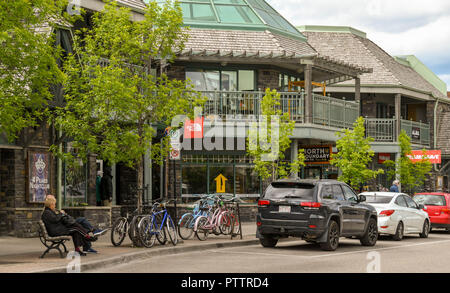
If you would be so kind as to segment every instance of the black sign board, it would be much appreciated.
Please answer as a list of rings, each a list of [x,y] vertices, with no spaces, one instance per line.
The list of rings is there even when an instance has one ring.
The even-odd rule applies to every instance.
[[[330,145],[323,145],[321,146],[313,146],[301,147],[304,149],[305,159],[305,164],[329,164],[331,159],[332,150],[332,146]]]

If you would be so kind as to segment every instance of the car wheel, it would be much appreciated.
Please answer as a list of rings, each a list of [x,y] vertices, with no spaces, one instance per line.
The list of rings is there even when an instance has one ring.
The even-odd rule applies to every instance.
[[[397,225],[396,233],[393,237],[394,240],[397,241],[401,241],[403,239],[404,227],[402,222],[399,222],[398,227]]]
[[[425,220],[423,227],[422,233],[419,234],[421,238],[428,238],[429,232],[430,231],[429,224],[428,220]]]
[[[370,218],[366,232],[362,238],[361,237],[360,241],[363,246],[374,246],[376,243],[378,239],[378,228],[376,219]]]
[[[340,234],[339,227],[336,221],[332,220],[331,220],[328,227],[326,241],[325,243],[320,243],[321,249],[327,251],[335,251],[337,248],[339,244],[339,240]]]
[[[263,238],[260,238],[260,242],[263,247],[266,247],[271,248],[275,247],[278,241],[276,238],[264,235]]]

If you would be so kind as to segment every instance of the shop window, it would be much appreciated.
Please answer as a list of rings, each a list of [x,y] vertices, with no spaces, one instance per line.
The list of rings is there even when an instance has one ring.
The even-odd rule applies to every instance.
[[[260,186],[260,181],[259,177],[257,173],[252,166],[237,166],[235,167],[236,171],[236,194],[245,195],[255,195],[259,194]]]
[[[182,194],[188,194],[192,195],[197,194],[206,194],[207,192],[206,177],[207,179],[207,166],[203,165],[191,165],[189,166],[183,167],[182,172]]]
[[[62,181],[64,200],[64,206],[77,206],[87,202],[87,176],[88,170],[87,165],[83,163],[82,159],[74,159],[74,161],[69,163],[68,161],[63,162],[63,176]],[[76,150],[71,148],[70,144],[66,144],[66,152],[71,152],[74,157],[76,157]]]
[[[229,193],[234,194],[234,185],[233,166],[210,166],[209,173],[210,173],[209,182],[209,193]],[[220,180],[221,175],[227,179],[225,180]],[[223,188],[223,191],[220,191],[221,187]]]
[[[193,85],[195,90],[200,91],[252,91],[255,89],[256,77],[254,70],[210,70],[194,69],[186,71],[186,79],[190,79]]]

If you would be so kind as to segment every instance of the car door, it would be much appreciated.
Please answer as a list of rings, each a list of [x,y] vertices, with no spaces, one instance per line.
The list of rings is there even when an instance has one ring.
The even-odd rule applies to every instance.
[[[330,184],[324,184],[321,188],[321,199],[323,203],[329,205],[331,209],[337,209],[341,216],[342,226],[341,231],[341,235],[351,233],[353,228],[352,225],[353,221],[351,211],[349,204],[345,199],[341,190],[335,188]]]
[[[364,205],[359,203],[358,200],[358,196],[353,191],[351,188],[345,185],[341,185],[343,192],[347,202],[350,204],[352,210],[353,220],[353,232],[359,233],[363,233],[365,230],[366,222],[366,218],[368,210]]]
[[[404,196],[405,199],[408,206],[408,212],[410,216],[410,224],[411,222],[410,231],[413,232],[421,232],[424,218],[423,220],[423,215],[420,214],[418,205],[408,196]]]
[[[395,200],[395,202],[394,202],[396,206],[395,209],[395,214],[396,212],[399,216],[395,218],[397,219],[403,223],[404,227],[404,229],[411,224],[409,224],[409,219],[408,206],[405,199],[403,194],[400,194]]]

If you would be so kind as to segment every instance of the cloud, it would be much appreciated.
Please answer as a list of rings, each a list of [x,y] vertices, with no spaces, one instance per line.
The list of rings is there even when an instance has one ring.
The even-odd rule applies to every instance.
[[[415,55],[435,72],[443,76],[450,75],[450,60],[450,55],[447,50],[450,46],[450,0],[430,0],[425,3],[421,0],[365,0],[361,1],[355,0],[317,0],[313,1],[301,0],[266,0],[294,25],[316,25],[349,26],[366,32],[368,37],[391,55]],[[450,89],[450,83],[448,79],[446,81]]]

